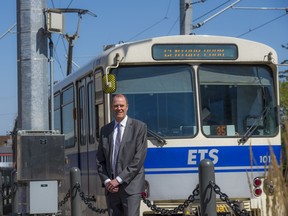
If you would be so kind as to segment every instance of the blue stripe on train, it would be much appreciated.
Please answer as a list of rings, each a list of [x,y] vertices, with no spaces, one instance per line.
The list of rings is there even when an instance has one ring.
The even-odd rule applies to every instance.
[[[166,174],[189,173],[197,173],[199,162],[203,159],[209,159],[215,164],[215,172],[241,172],[254,171],[263,172],[267,166],[271,161],[271,149],[278,160],[280,162],[281,146],[238,146],[206,146],[204,147],[169,147],[149,148],[145,162],[145,174]],[[89,154],[89,162],[91,171],[96,169],[96,164],[95,160],[96,152],[92,150]],[[73,154],[69,156],[71,166],[77,166],[77,154]],[[82,171],[87,171],[86,163],[82,163]],[[81,153],[82,157],[86,154]]]
[[[272,158],[270,153],[273,152],[279,162],[281,151],[281,146],[252,146],[207,146],[203,147],[173,147],[149,148],[148,151],[145,163],[145,167],[149,172],[154,169],[160,170],[158,169],[188,168],[198,168],[199,162],[203,159],[207,159],[211,160],[215,164],[215,170],[218,166],[220,168],[227,167],[235,167],[235,168],[234,171],[240,170],[236,168],[236,167],[248,167],[252,165],[255,166],[260,166],[262,170],[271,162]],[[188,170],[187,170],[187,172],[193,172]],[[233,169],[228,170],[233,171]]]

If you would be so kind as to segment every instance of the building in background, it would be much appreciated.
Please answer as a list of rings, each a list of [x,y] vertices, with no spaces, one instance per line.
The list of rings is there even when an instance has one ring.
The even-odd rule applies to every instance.
[[[12,144],[12,140],[11,136],[0,136],[0,169],[3,168],[12,168],[13,166],[13,157]]]

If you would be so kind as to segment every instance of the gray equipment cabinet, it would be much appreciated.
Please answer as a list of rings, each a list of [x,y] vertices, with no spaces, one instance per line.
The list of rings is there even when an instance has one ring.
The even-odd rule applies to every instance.
[[[64,147],[64,135],[57,133],[57,131],[28,131],[24,130],[22,131],[18,131],[17,142],[17,179],[18,181],[53,180],[60,180],[64,178],[64,161],[65,156]]]
[[[17,175],[16,173],[18,184],[18,194],[19,194],[15,210],[19,213],[41,214],[56,213],[58,212],[58,182],[64,179],[64,169],[65,153],[64,148],[65,138],[63,134],[60,134],[56,131],[30,131],[22,130],[17,133],[16,155]]]

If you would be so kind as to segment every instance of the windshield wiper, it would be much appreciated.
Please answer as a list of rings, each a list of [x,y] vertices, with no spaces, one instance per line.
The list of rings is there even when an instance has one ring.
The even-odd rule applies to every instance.
[[[258,127],[262,121],[266,117],[270,110],[270,107],[266,106],[264,110],[262,112],[253,122],[253,123],[245,133],[238,141],[238,144],[245,144],[251,136],[252,136],[254,132]]]
[[[147,131],[148,135],[149,134],[157,140],[158,142],[159,143],[163,145],[167,144],[167,141],[165,139],[155,132],[148,128]]]

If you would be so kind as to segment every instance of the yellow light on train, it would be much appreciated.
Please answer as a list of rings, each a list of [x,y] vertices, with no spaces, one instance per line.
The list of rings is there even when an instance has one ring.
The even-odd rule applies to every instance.
[[[114,93],[116,90],[116,79],[114,74],[105,74],[102,78],[102,89],[105,93],[109,94],[107,93]]]

